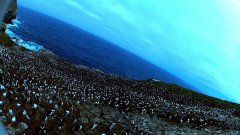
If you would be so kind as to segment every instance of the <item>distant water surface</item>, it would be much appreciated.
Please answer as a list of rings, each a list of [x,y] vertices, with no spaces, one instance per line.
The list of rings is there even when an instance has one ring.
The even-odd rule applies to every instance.
[[[7,32],[10,36],[20,38],[19,42],[20,44],[29,48],[32,50],[39,50],[43,47],[53,52],[58,55],[67,59],[73,63],[83,65],[88,67],[93,68],[99,69],[105,72],[117,75],[122,77],[126,77],[134,79],[141,80],[152,78],[155,78],[161,81],[179,84],[186,87],[191,88],[192,87],[174,76],[152,64],[144,60],[139,57],[128,52],[106,41],[87,32],[75,27],[50,17],[31,10],[26,8],[20,7],[18,12],[18,16],[17,20],[15,20],[13,25],[9,25],[9,28]]]

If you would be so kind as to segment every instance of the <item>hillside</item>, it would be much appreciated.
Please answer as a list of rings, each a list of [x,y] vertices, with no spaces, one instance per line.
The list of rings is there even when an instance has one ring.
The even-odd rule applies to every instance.
[[[129,133],[134,134],[169,134],[173,133],[178,134],[211,134],[239,134],[240,128],[240,105],[210,97],[185,89],[173,84],[169,84],[150,80],[142,81],[121,78],[103,73],[96,70],[77,65],[74,65],[46,50],[38,52],[33,52],[25,49],[19,46],[13,46],[8,37],[1,33],[0,45],[0,119],[11,134],[20,134],[24,133],[29,134],[125,134]]]

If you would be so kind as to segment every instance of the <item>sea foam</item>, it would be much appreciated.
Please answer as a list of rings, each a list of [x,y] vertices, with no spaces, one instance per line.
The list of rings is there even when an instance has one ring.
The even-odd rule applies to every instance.
[[[16,29],[20,27],[18,26],[22,24],[21,23],[23,22],[18,19],[14,19],[12,22],[12,24],[8,24],[7,26],[6,33],[7,34],[12,38],[14,42],[21,46],[22,46],[27,49],[34,51],[39,51],[44,48],[43,47],[43,46],[40,45],[31,41],[24,41],[21,36],[18,35],[14,33],[12,29],[14,29],[14,28]]]

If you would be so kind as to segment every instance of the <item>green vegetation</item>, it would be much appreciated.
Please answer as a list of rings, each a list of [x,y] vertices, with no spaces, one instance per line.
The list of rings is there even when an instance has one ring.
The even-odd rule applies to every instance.
[[[186,89],[176,85],[170,85],[171,89],[175,92],[179,94],[186,94],[190,96],[195,100],[199,102],[203,103],[212,107],[224,109],[240,109],[240,105],[238,104],[227,101],[222,100],[212,97],[199,93]]]
[[[169,93],[182,95],[187,95],[193,98],[191,99],[194,100],[200,103],[202,103],[211,107],[213,107],[223,109],[235,109],[237,110],[235,115],[239,116],[240,118],[240,104],[235,103],[227,101],[226,101],[209,96],[193,91],[179,86],[175,84],[171,84],[162,82],[155,82],[151,80],[153,79],[150,79],[145,81],[145,82],[154,83],[156,85],[160,86],[164,88],[167,88]]]
[[[7,47],[11,47],[15,46],[15,44],[11,39],[6,33],[0,32],[0,44],[1,44]]]

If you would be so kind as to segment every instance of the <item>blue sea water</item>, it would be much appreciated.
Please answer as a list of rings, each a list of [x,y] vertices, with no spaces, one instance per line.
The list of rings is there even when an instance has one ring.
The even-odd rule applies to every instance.
[[[143,80],[153,78],[155,78],[161,81],[178,84],[187,88],[194,89],[194,88],[176,77],[152,64],[144,60],[139,57],[128,52],[114,45],[113,44],[85,31],[55,19],[48,16],[26,8],[19,7],[17,19],[13,21],[13,25],[9,25],[7,32],[11,37],[16,37],[19,44],[31,50],[38,51],[44,48],[51,51],[56,54],[67,59],[73,63],[83,65],[92,68],[98,69],[108,73],[114,74],[122,77],[126,77],[139,80]]]

